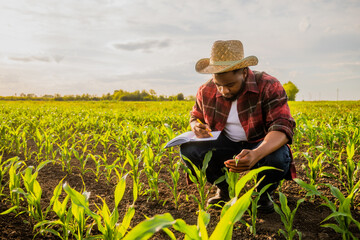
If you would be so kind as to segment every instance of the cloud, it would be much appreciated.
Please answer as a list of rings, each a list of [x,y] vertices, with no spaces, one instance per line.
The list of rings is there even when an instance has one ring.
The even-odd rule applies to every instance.
[[[168,39],[164,40],[148,40],[141,42],[137,42],[117,43],[113,43],[112,46],[117,49],[129,51],[132,51],[141,50],[145,52],[151,52],[152,49],[160,49],[165,48],[170,46],[170,42],[172,42]]]
[[[16,61],[26,62],[30,62],[32,61],[31,57],[8,57],[9,60]]]
[[[51,56],[39,55],[33,55],[31,56],[9,56],[8,59],[12,61],[25,62],[39,62],[50,63],[54,61],[54,62],[59,63],[63,60],[64,56],[58,55]]]

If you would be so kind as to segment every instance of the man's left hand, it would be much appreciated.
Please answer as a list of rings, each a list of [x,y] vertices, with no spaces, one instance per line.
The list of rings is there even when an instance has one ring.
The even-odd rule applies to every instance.
[[[256,151],[247,149],[243,149],[235,158],[236,159],[231,159],[224,162],[225,166],[232,172],[236,172],[238,173],[246,171],[251,169],[259,160]]]

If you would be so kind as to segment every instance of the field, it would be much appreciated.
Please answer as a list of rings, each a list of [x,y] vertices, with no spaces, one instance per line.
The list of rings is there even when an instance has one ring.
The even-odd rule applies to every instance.
[[[242,177],[237,184],[236,198],[222,209],[208,208],[203,204],[207,197],[215,194],[214,188],[204,182],[203,172],[199,169],[196,183],[187,186],[183,165],[179,157],[179,147],[164,149],[164,144],[178,134],[190,130],[188,124],[189,115],[193,102],[180,101],[164,102],[69,102],[1,101],[0,106],[1,121],[0,129],[0,239],[52,239],[149,239],[225,239],[225,236],[235,239],[298,239],[300,234],[303,239],[360,239],[360,123],[360,102],[290,102],[290,107],[297,124],[292,150],[297,170],[297,181],[283,181],[273,198],[279,209],[273,214],[260,214],[253,208],[257,193],[253,192],[254,180],[250,177],[248,183]]]

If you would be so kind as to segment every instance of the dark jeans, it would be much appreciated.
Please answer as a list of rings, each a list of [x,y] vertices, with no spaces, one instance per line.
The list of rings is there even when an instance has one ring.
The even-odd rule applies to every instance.
[[[212,183],[225,174],[223,168],[225,167],[224,162],[227,160],[232,159],[244,149],[255,149],[261,142],[257,143],[239,142],[233,142],[226,137],[222,132],[216,141],[191,142],[180,145],[180,150],[181,156],[186,156],[196,167],[201,167],[205,155],[208,151],[213,150],[213,154],[206,171],[207,180]],[[285,145],[280,148],[259,161],[253,168],[257,168],[263,166],[271,166],[282,170],[284,171],[272,170],[266,170],[258,174],[258,179],[262,178],[265,174],[265,177],[258,187],[258,190],[270,183],[274,183],[266,192],[270,192],[276,189],[279,183],[285,176],[289,169],[291,160],[289,148]],[[223,189],[229,185],[224,181],[216,185]],[[192,168],[188,162],[184,161],[191,170]]]

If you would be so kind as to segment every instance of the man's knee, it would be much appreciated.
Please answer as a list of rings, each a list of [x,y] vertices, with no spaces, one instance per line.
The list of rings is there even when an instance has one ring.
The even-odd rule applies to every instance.
[[[264,158],[264,162],[263,166],[270,166],[286,171],[284,170],[288,170],[291,160],[289,149],[286,145],[285,145],[280,148],[267,156]]]

